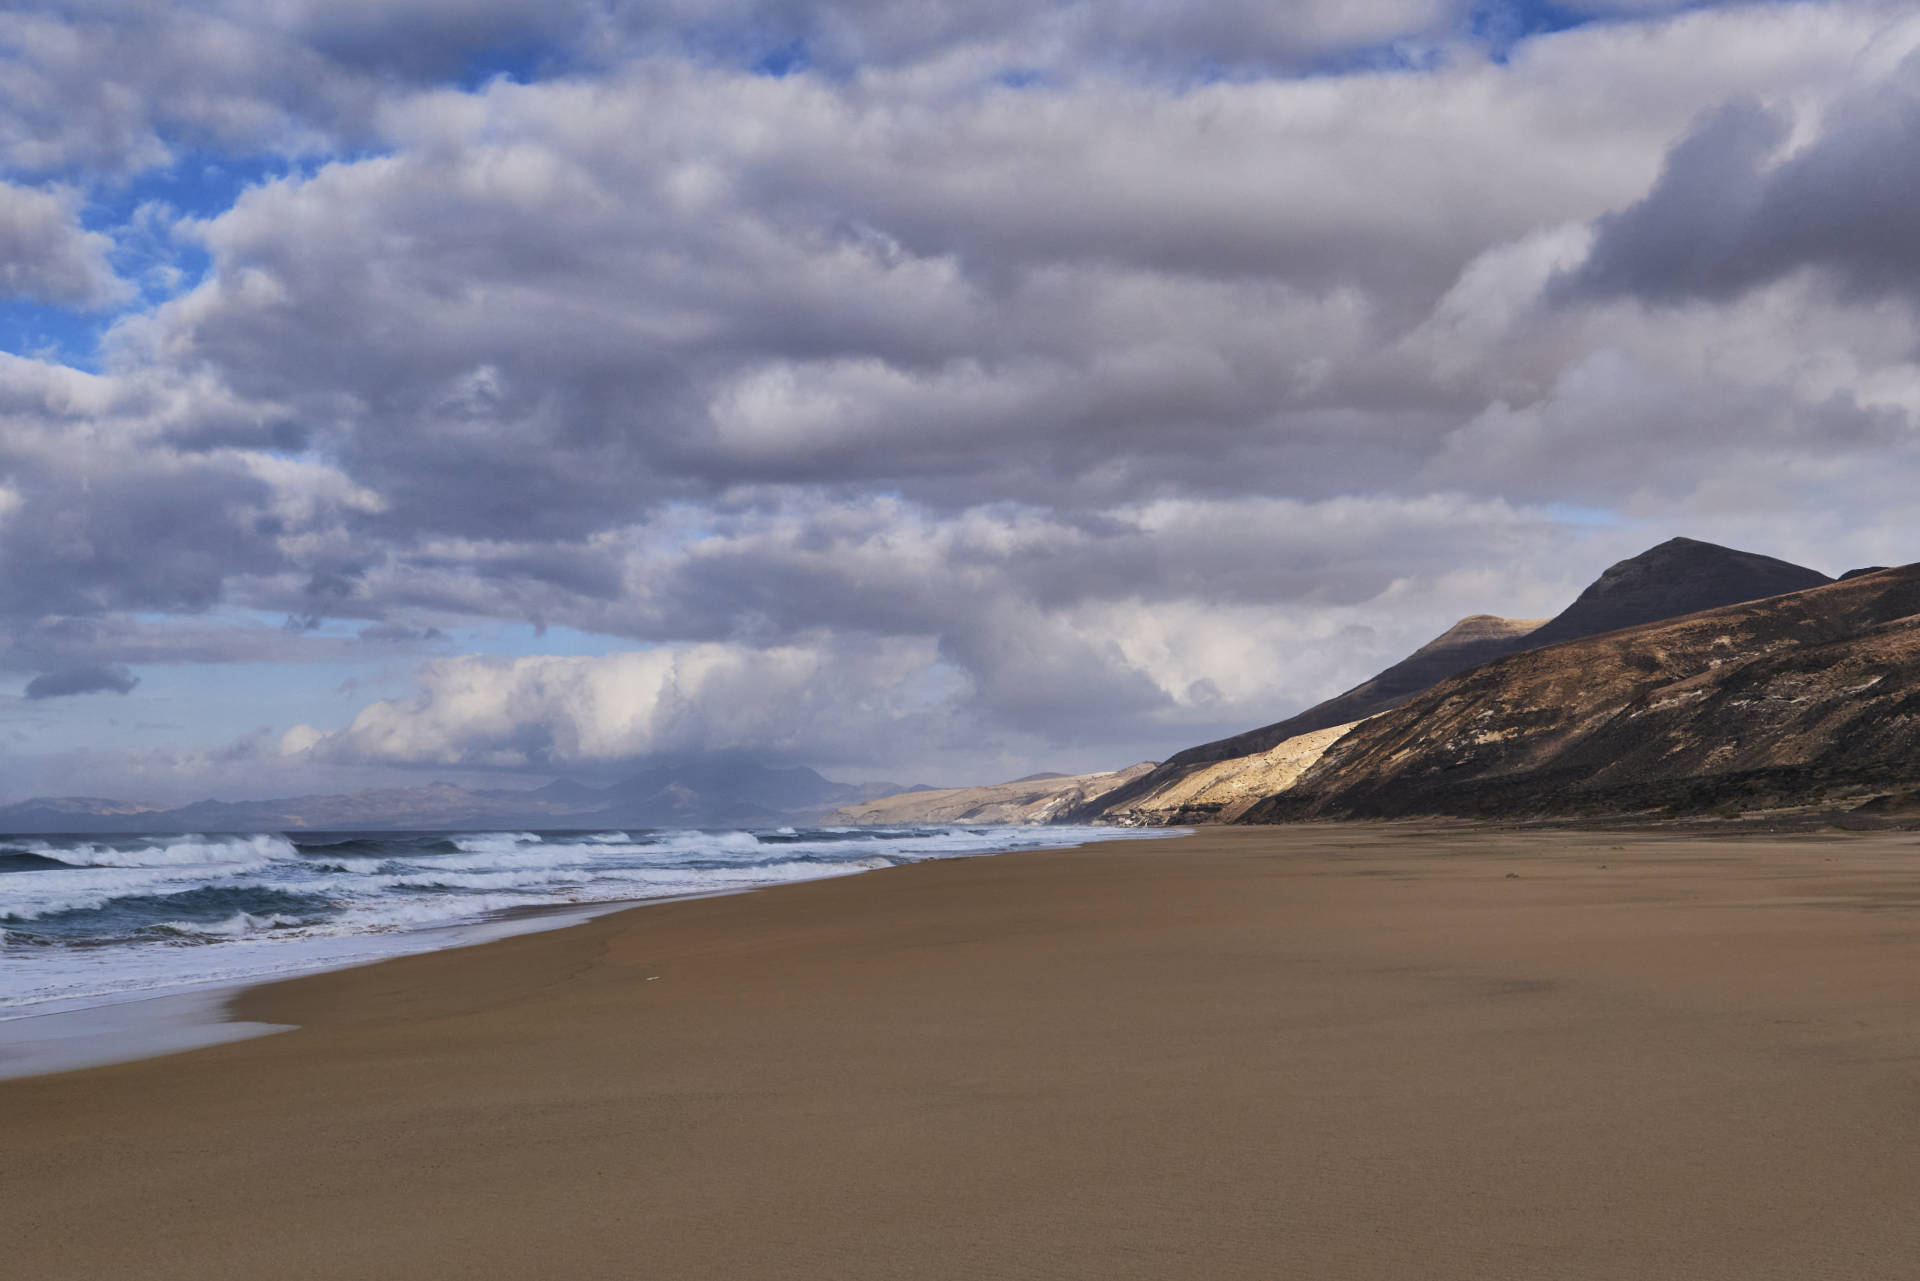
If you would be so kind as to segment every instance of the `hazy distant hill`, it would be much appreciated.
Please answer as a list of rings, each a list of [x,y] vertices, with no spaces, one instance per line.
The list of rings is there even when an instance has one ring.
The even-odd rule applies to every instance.
[[[1920,564],[1785,595],[1516,654],[1446,681],[1405,705],[1352,729],[1290,787],[1248,811],[1247,821],[1427,814],[1507,816],[1699,811],[1867,799],[1920,786]]]
[[[1472,615],[1370,680],[1286,720],[1179,752],[1155,770],[1070,812],[1069,821],[1101,821],[1126,816],[1129,821],[1196,822],[1190,777],[1220,762],[1261,756],[1298,737],[1379,714],[1404,703],[1449,677],[1512,653],[1627,626],[1804,589],[1834,581],[1820,572],[1787,562],[1678,536],[1610,567],[1565,610],[1546,622]]]
[[[854,785],[834,782],[805,767],[769,767],[732,753],[656,765],[608,788],[563,779],[532,790],[474,790],[448,784],[240,802],[204,801],[173,809],[98,798],[37,798],[0,808],[0,833],[39,833],[536,828],[622,828],[762,825],[815,820],[836,806],[902,790],[897,783]]]
[[[874,795],[873,788],[833,782],[807,767],[768,767],[730,753],[651,767],[601,792],[620,824],[632,826],[705,826],[762,823],[795,814],[813,815]]]
[[[529,792],[479,792],[438,782],[418,787],[237,802],[209,800],[174,808],[107,802],[72,804],[71,799],[37,798],[0,808],[0,833],[246,832],[300,830],[399,830],[432,828],[569,827],[593,824],[596,806],[550,803]]]

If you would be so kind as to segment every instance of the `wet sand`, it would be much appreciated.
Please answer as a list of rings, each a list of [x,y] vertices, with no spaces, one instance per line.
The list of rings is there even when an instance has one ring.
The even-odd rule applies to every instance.
[[[0,1084],[0,1244],[10,1273],[39,1278],[1020,1278],[1907,1278],[1920,1264],[1920,837],[1900,833],[1744,839],[1357,826],[1208,831],[1191,838],[924,864],[745,895],[648,906],[574,927],[253,989],[236,1016],[301,1030],[160,1059]]]

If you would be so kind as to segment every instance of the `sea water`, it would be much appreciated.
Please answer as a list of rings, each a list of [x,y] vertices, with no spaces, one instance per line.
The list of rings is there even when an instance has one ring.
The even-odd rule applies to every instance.
[[[361,963],[563,922],[633,901],[748,889],[921,861],[1168,833],[1100,828],[929,826],[925,827],[662,831],[328,833],[0,838],[0,1023]],[[557,917],[528,910],[570,908]]]

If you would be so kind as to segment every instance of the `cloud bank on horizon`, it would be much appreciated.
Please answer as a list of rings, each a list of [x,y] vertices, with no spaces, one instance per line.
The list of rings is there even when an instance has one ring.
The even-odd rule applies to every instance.
[[[0,800],[49,791],[260,795],[434,772],[583,773],[657,755],[736,748],[849,776],[974,782],[1040,768],[1107,768],[1270,721],[1360,680],[1467,613],[1550,614],[1608,562],[1679,532],[1838,570],[1913,560],[1920,405],[1920,15],[1910,3],[1153,3],[403,0],[353,4],[67,0],[0,14]]]

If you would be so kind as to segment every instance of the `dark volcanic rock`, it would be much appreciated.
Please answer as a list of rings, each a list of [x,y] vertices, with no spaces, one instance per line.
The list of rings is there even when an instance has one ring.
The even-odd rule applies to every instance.
[[[1453,678],[1343,737],[1291,789],[1255,806],[1243,821],[1437,814],[1468,816],[1574,815],[1805,804],[1821,800],[1829,790],[1902,791],[1920,782],[1920,564],[1823,587],[1516,654]]]
[[[1773,558],[1686,538],[1677,537],[1610,567],[1566,609],[1527,638],[1531,648],[1824,585],[1835,580],[1816,571]]]

